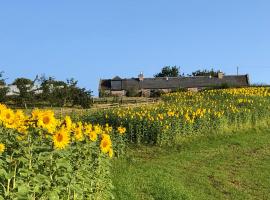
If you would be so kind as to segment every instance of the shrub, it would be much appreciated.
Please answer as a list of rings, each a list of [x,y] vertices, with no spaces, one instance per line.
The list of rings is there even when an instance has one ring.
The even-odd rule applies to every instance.
[[[131,88],[127,90],[126,95],[128,97],[136,97],[140,96],[139,91],[135,88]]]

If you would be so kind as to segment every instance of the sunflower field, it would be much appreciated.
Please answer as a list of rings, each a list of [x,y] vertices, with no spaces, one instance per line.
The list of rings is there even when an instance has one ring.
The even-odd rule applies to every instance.
[[[101,111],[95,113],[84,117],[84,121],[103,124],[109,123],[115,127],[123,126],[127,128],[126,140],[130,142],[140,144],[172,145],[186,137],[200,135],[206,133],[217,133],[236,130],[237,129],[252,127],[259,123],[268,123],[270,118],[270,88],[264,87],[251,87],[247,88],[242,88],[215,90],[207,90],[199,92],[185,92],[171,93],[167,94],[162,97],[163,101],[159,103],[137,107],[118,108]]]
[[[111,191],[112,187],[110,176],[110,159],[111,157],[120,155],[124,147],[123,137],[122,136],[125,132],[125,128],[119,127],[115,130],[107,124],[103,126],[97,124],[93,124],[78,122],[72,122],[71,118],[67,116],[62,119],[56,119],[52,110],[39,110],[35,108],[29,116],[20,110],[13,110],[0,103],[0,199],[14,199],[61,199],[65,200],[74,199],[112,199]]]

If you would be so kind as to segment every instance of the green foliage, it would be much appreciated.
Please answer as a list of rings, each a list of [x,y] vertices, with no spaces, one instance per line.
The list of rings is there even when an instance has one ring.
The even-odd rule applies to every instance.
[[[217,77],[219,72],[222,72],[219,70],[214,70],[213,68],[210,70],[205,69],[203,70],[198,70],[194,72],[192,72],[192,76],[208,76]]]
[[[2,70],[0,73],[0,86],[5,86],[6,85],[5,80],[3,77],[4,77],[4,73]]]
[[[133,87],[131,89],[130,87],[127,91],[126,96],[129,97],[138,97],[139,96],[139,92],[138,89],[137,89]]]
[[[34,92],[33,88],[34,84],[34,81],[31,80],[26,78],[18,78],[14,80],[13,85],[16,85],[19,91],[17,95],[19,96],[16,98],[15,99],[17,103],[18,104],[26,107],[27,103],[32,101],[34,98]]]
[[[8,89],[7,87],[1,87],[0,85],[0,102],[6,102],[7,101],[7,97]]]
[[[51,105],[60,106],[65,106],[69,105],[73,106],[78,105],[84,108],[89,108],[92,104],[91,91],[84,89],[86,88],[81,88],[77,86],[78,81],[74,80],[73,78],[69,79],[65,82],[61,81],[58,81],[51,77],[47,78],[43,76],[40,80],[41,84],[42,94],[40,95],[42,100],[50,102]]]
[[[73,101],[73,105],[79,105],[83,108],[90,108],[93,103],[93,101],[91,97],[91,95],[92,91],[87,90],[84,88],[75,88],[72,93],[73,97],[72,96]]]
[[[102,97],[100,98],[105,97],[110,97],[111,96],[110,92],[106,92],[104,89],[100,89],[99,92],[99,97]]]
[[[161,90],[152,90],[150,94],[150,98],[151,97],[155,98],[160,97],[164,94],[166,94]]]
[[[0,185],[1,183],[0,195],[4,200],[13,199],[61,199],[65,200],[80,199],[112,199],[111,191],[112,185],[110,178],[110,162],[107,155],[100,152],[99,147],[99,142],[93,142],[86,140],[77,145],[73,145],[63,150],[53,150],[51,142],[40,136],[38,132],[32,131],[27,135],[25,139],[18,140],[12,130],[8,129],[0,128],[0,133],[1,137],[0,142],[4,142],[7,148],[4,153],[0,155]]]
[[[171,93],[178,92],[187,92],[189,90],[186,88],[178,88],[173,90],[172,89]]]
[[[38,78],[38,75],[34,81],[26,78],[18,78],[14,80],[13,85],[17,86],[18,90],[15,94],[11,96],[7,96],[8,88],[5,84],[5,80],[3,77],[3,72],[0,72],[0,102],[7,103],[16,104],[16,106],[23,107],[31,106],[35,107],[40,104],[44,106],[55,106],[59,107],[66,106],[80,106],[83,108],[90,108],[92,104],[92,91],[82,88],[77,85],[79,82],[72,78],[65,81],[67,82],[56,80],[52,77],[48,77],[48,78],[44,75]]]
[[[154,77],[176,77],[180,76],[180,72],[179,70],[180,68],[176,66],[166,66],[162,68],[160,73],[155,74]]]

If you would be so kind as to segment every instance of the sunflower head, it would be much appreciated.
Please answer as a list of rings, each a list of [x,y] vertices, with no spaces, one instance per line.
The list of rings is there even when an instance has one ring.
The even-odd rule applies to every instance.
[[[126,132],[126,128],[121,126],[117,128],[118,131],[120,135],[122,135]]]
[[[108,153],[112,145],[111,139],[107,137],[106,137],[102,139],[100,144],[100,148],[103,153]]]
[[[77,123],[74,127],[73,125],[73,130],[72,130],[76,141],[83,141],[84,137],[82,128],[82,124],[81,123]]]
[[[72,127],[72,121],[70,116],[65,116],[64,122],[65,126],[66,129],[70,130]]]
[[[89,133],[89,137],[91,141],[96,141],[97,139],[97,133],[94,131],[90,131]]]
[[[50,133],[52,133],[54,132],[56,127],[58,123],[58,122],[54,116],[54,112],[50,110],[46,110],[44,111],[40,111],[38,112],[40,113],[35,113],[35,115],[37,114],[37,126],[41,128],[48,129],[46,130]]]
[[[64,129],[62,129],[58,130],[53,136],[53,141],[55,150],[56,149],[63,149],[67,147],[69,145],[70,141],[70,136],[68,132]]]

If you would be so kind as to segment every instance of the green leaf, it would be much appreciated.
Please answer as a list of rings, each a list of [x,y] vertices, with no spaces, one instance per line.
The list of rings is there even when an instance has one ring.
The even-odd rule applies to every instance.
[[[51,200],[59,200],[59,197],[57,192],[55,191],[51,191],[48,195],[48,199]]]
[[[69,171],[73,170],[72,169],[72,168],[69,162],[67,161],[69,160],[63,159],[59,159],[56,161],[56,165],[58,169],[62,167],[68,170]]]
[[[28,191],[29,193],[29,188],[25,185],[19,185],[18,188],[18,193],[17,191],[18,199],[29,199],[27,197]]]
[[[7,173],[5,169],[0,169],[0,177],[5,177],[6,178],[7,177]]]

